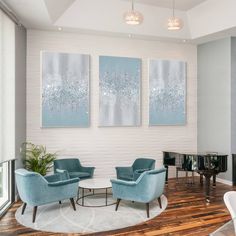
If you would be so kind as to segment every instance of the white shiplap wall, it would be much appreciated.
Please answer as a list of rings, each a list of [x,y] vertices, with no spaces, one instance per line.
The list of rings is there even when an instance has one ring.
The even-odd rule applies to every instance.
[[[95,174],[99,176],[109,176],[115,174],[114,166],[130,165],[136,157],[145,156],[151,156],[156,159],[156,166],[162,166],[162,150],[190,151],[196,151],[197,147],[197,57],[196,46],[187,44],[176,44],[176,43],[118,38],[71,33],[44,31],[28,30],[27,35],[27,140],[37,144],[45,144],[50,151],[59,151],[60,154],[71,155],[78,155],[84,165],[91,165],[96,167]],[[68,52],[90,54],[91,58],[90,94],[90,108],[91,124],[89,128],[62,128],[40,129],[40,50],[47,50],[59,52]],[[124,56],[142,58],[142,125],[139,127],[98,127],[99,97],[99,55]],[[187,124],[184,126],[166,126],[148,127],[148,58],[173,59],[179,59],[187,62]]]

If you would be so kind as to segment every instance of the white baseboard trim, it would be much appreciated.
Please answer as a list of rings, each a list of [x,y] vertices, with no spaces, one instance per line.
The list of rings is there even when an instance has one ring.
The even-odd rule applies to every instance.
[[[218,182],[228,185],[233,186],[233,182],[228,180],[222,179],[217,177],[216,180]]]

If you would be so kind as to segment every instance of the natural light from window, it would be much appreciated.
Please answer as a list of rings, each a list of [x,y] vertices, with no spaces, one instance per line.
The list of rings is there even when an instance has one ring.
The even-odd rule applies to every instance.
[[[9,187],[8,178],[9,180],[8,175],[9,177],[8,172],[8,163],[2,163],[4,164],[0,164],[0,208],[6,204],[9,200],[9,196],[8,185]]]

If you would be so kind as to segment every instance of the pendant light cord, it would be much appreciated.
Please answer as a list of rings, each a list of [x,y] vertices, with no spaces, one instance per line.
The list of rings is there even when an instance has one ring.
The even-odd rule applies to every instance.
[[[132,11],[134,11],[134,0],[132,0]]]
[[[175,17],[175,13],[174,15],[175,11],[174,13],[175,7],[175,0],[173,0],[173,18]]]

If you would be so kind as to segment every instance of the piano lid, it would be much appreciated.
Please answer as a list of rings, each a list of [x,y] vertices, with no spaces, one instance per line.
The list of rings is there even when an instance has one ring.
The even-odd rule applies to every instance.
[[[209,151],[203,152],[195,152],[189,151],[191,152],[185,151],[181,152],[177,151],[163,151],[163,153],[173,153],[181,155],[187,155],[191,156],[189,155],[202,156],[210,156],[208,155],[217,156],[227,156],[229,155],[224,153],[218,152]]]

